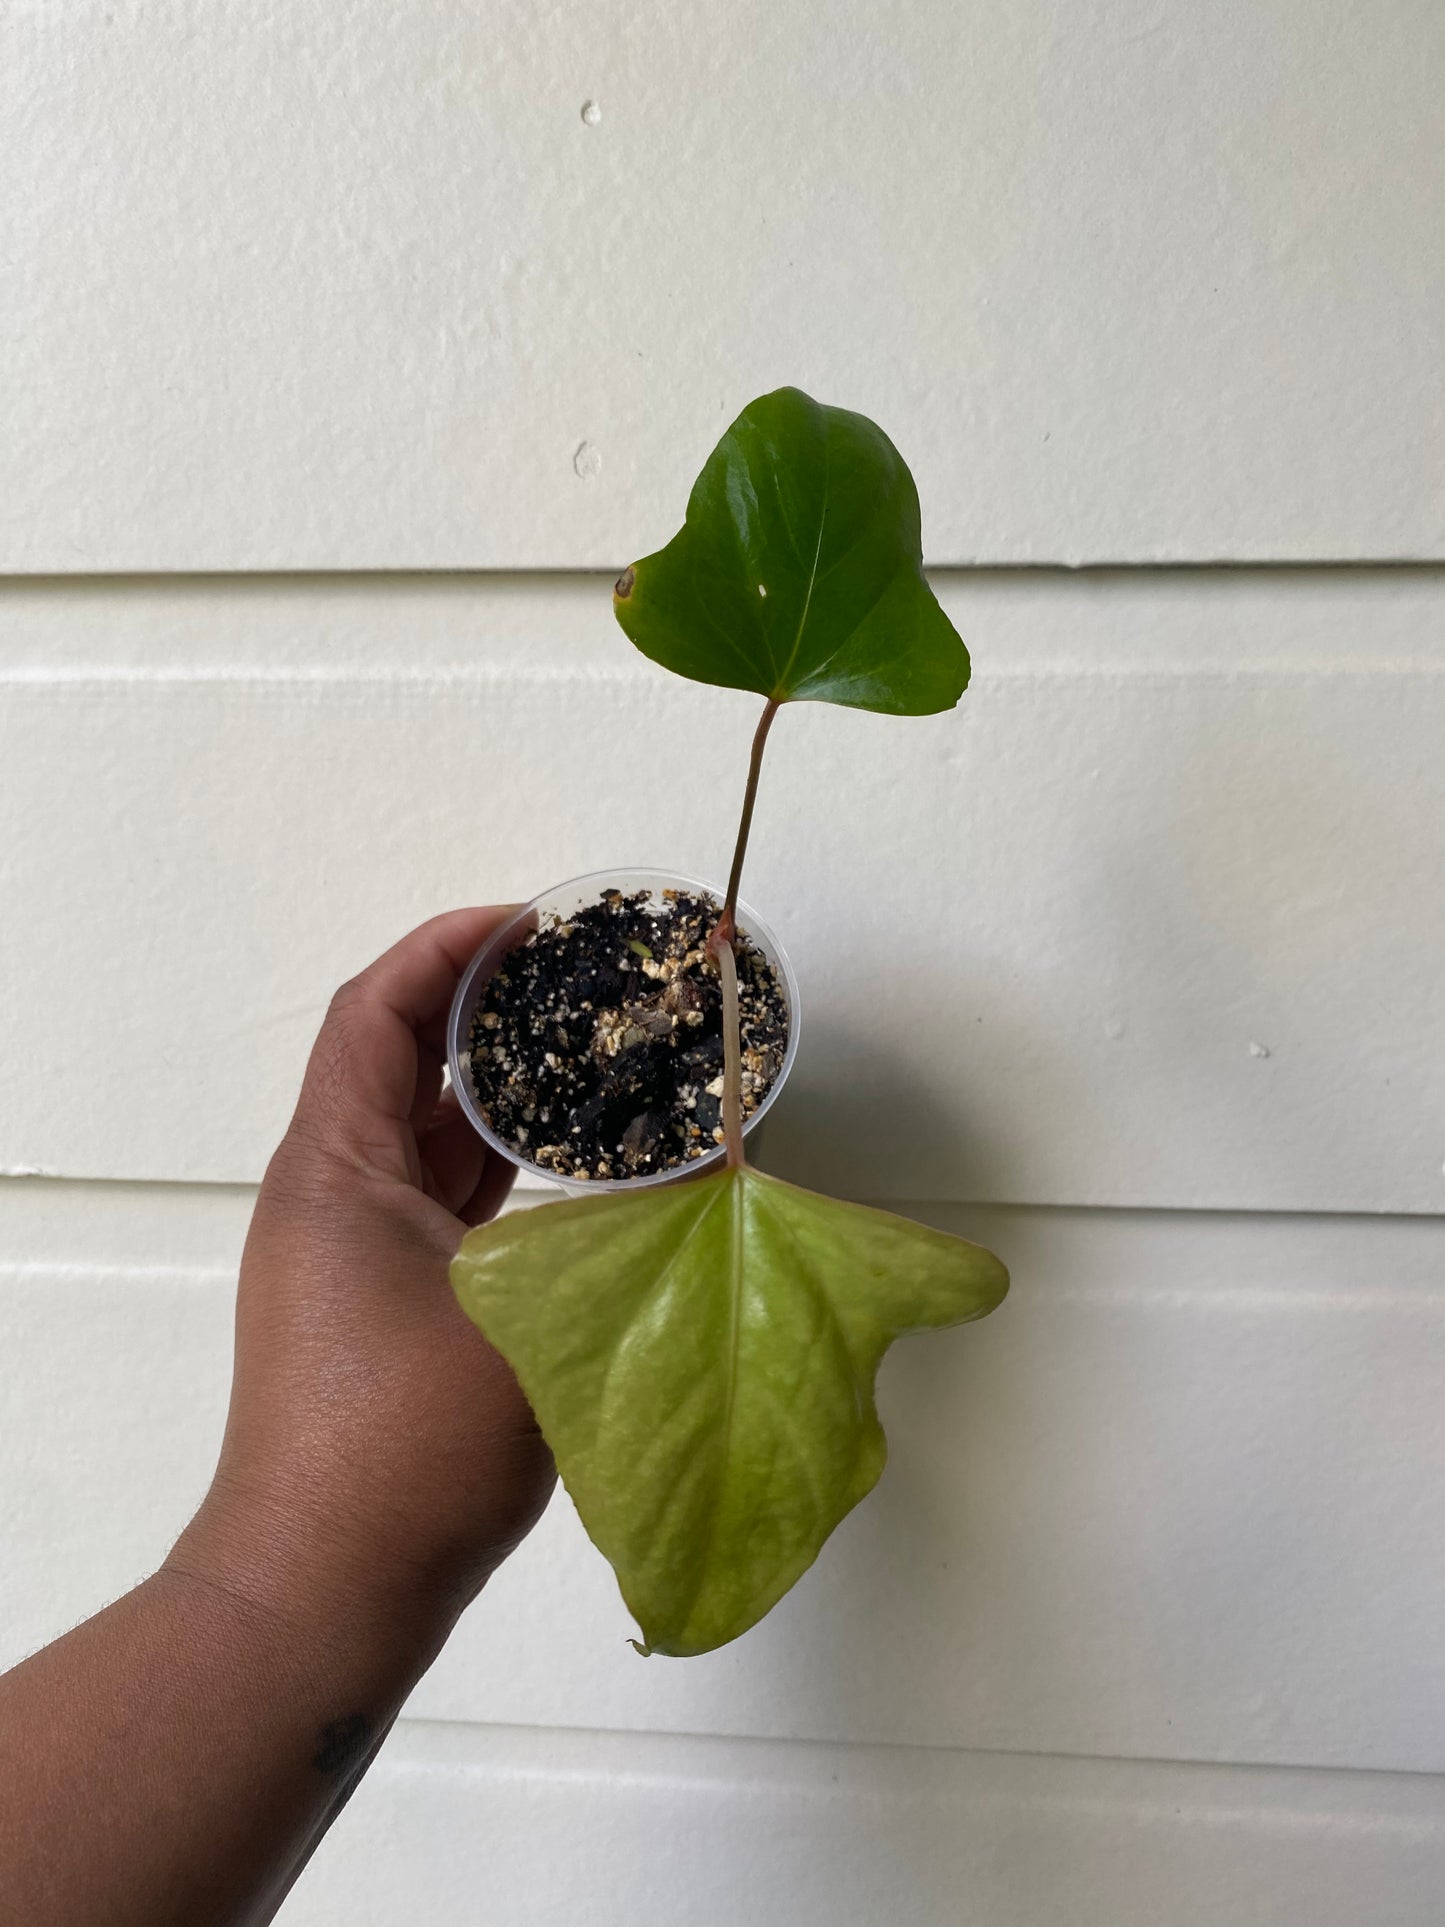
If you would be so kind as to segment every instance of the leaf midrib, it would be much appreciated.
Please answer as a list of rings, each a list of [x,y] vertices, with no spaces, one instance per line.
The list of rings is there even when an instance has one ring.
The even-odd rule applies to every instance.
[[[825,443],[823,497],[819,515],[817,539],[802,610],[789,658],[777,680],[772,694],[773,700],[784,701],[788,697],[787,680],[797,658],[807,621],[815,585],[818,579],[818,566],[829,504],[831,484],[831,437]]]
[[[731,1259],[726,1397],[720,1443],[720,1467],[706,1538],[698,1568],[698,1578],[685,1612],[678,1619],[679,1634],[687,1627],[706,1588],[718,1536],[730,1462],[739,1371],[743,1277],[745,1172],[731,1173],[728,1181],[732,1192]]]

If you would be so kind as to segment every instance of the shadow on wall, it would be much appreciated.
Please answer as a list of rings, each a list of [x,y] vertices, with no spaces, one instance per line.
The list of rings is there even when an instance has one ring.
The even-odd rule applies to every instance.
[[[1018,1677],[1033,1631],[1018,1615],[1019,1587],[1035,1533],[1018,1533],[1015,1509],[1038,1476],[1030,1440],[1048,1437],[1035,1394],[1017,1370],[1028,1282],[1015,1281],[1015,1297],[977,1325],[900,1341],[880,1374],[879,1401],[890,1453],[880,1484],[839,1527],[808,1574],[777,1609],[744,1660],[770,1677],[770,1691],[795,1732],[842,1741],[863,1734],[884,1742],[935,1745],[1005,1743],[1011,1736],[1007,1686]]]
[[[1112,1304],[1112,1268],[1097,1250],[1082,1284],[1068,1273],[1068,1241],[1052,1214],[1008,1208],[913,1210],[908,1214],[988,1244],[1011,1266],[1010,1297],[981,1322],[899,1340],[879,1373],[878,1405],[889,1457],[878,1487],[842,1522],[799,1583],[754,1633],[709,1661],[726,1720],[735,1720],[738,1700],[769,1707],[769,1724],[812,1739],[945,1747],[1098,1751],[1101,1708],[1119,1704],[1110,1736],[1160,1745],[1182,1650],[1179,1597],[1168,1576],[1179,1542],[1149,1469],[1160,1454],[1180,1465],[1173,1415],[1190,1368],[1170,1324],[1162,1359],[1130,1303]]]
[[[996,989],[989,996],[986,1043],[982,1017],[977,1017],[979,1050],[954,1044],[931,1078],[917,1050],[905,1061],[848,1022],[805,1015],[801,1051],[786,1090],[765,1123],[757,1163],[771,1175],[829,1194],[862,1201],[1035,1201],[1049,1191],[1040,1174],[1054,1120],[1066,1104],[1079,1124],[1093,1107],[1064,1069],[1064,1052],[1053,1048],[1036,1006],[1008,1013]],[[914,973],[908,999],[915,1010],[956,1013],[970,1001],[955,976],[932,985]],[[1002,1061],[1019,1066],[1009,1115],[988,1099]],[[966,1064],[977,1062],[977,1087],[968,1087]]]
[[[1067,1479],[1057,1462],[1058,1409],[1078,1375],[1070,1357],[1038,1356],[1041,1327],[1076,1336],[1077,1312],[1049,1239],[1041,1247],[1030,1211],[956,1203],[969,1195],[1027,1192],[1031,1165],[1027,1138],[1002,1139],[993,1120],[835,1020],[810,1023],[794,1078],[769,1123],[760,1164],[777,1177],[861,1199],[895,1198],[904,1214],[989,1244],[1011,1269],[1011,1295],[993,1315],[973,1325],[902,1340],[887,1356],[879,1378],[879,1408],[890,1446],[881,1485],[839,1527],[808,1574],[756,1636],[746,1662],[765,1671],[798,1732],[840,1739],[866,1734],[902,1744],[1005,1746],[1018,1744],[1017,1681],[1043,1671],[1062,1703],[1061,1732],[1075,1702],[1089,1702],[1090,1660],[1086,1642],[1071,1652],[1053,1606],[1020,1611],[1021,1600],[1055,1601],[1059,1574],[1040,1566],[1040,1548],[1079,1540],[1078,1521],[1054,1517],[1056,1508],[1092,1502],[1108,1520],[1114,1487],[1108,1414],[1070,1432]],[[1040,1049],[1041,1025],[1015,1004],[1010,1037],[991,1044],[1027,1053],[1038,1104],[1066,1102],[1060,1052]],[[1050,1528],[1019,1531],[1019,1518],[1052,1520]]]
[[[826,1020],[807,1022],[797,1062],[789,1082],[767,1122],[759,1164],[772,1175],[824,1192],[866,1198],[873,1194],[867,1181],[870,1167],[881,1164],[880,1177],[908,1164],[913,1147],[942,1145],[951,1163],[965,1161],[968,1135],[933,1092],[919,1087],[897,1060],[840,1024]]]

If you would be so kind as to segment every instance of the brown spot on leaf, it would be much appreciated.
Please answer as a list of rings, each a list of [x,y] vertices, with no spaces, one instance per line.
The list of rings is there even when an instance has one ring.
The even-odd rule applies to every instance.
[[[617,580],[614,586],[614,597],[619,600],[627,600],[631,595],[635,584],[636,576],[635,567],[629,566]]]

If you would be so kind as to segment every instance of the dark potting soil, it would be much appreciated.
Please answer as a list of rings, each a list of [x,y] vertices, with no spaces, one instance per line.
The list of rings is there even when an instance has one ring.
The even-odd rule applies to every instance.
[[[693,1160],[720,1143],[723,1057],[720,978],[705,945],[720,910],[716,901],[666,890],[659,903],[645,894],[608,893],[600,902],[528,935],[488,984],[474,1015],[469,1041],[471,1068],[481,1110],[496,1134],[540,1167],[574,1179],[620,1179],[647,1175]],[[744,937],[737,946],[744,1116],[756,1109],[778,1075],[788,1041],[787,1005],[771,964]]]

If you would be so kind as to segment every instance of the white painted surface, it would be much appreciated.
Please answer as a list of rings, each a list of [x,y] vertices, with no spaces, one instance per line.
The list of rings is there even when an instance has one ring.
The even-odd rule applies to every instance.
[[[0,13],[0,644],[0,1166],[146,1184],[0,1182],[0,1664],[53,1635],[153,1566],[203,1488],[221,1428],[239,1240],[259,1175],[330,988],[406,926],[452,901],[512,897],[620,858],[722,872],[752,713],[748,700],[677,685],[632,655],[609,619],[608,571],[670,534],[701,456],[743,401],[783,380],[877,415],[916,468],[934,563],[1445,560],[1444,14],[1436,1],[1005,0],[1003,5],[426,5],[18,0]],[[961,713],[921,724],[799,710],[774,733],[747,890],[789,940],[808,999],[804,1062],[767,1147],[776,1166],[985,1236],[1014,1266],[1011,1300],[979,1328],[898,1349],[880,1388],[894,1453],[883,1484],[764,1627],[706,1662],[637,1661],[611,1577],[562,1501],[474,1609],[291,1902],[286,1921],[872,1927],[1434,1927],[1445,1882],[1445,763],[1445,569],[940,573],[977,671]],[[392,568],[567,571],[396,578]]]
[[[1055,1920],[1071,1927],[1362,1927],[1435,1927],[1445,1875],[1445,1782],[1417,1776],[1294,1773],[884,1749],[822,1748],[438,1727],[402,1724],[281,1915],[286,1927],[388,1927],[417,1918],[417,1869],[425,1869],[428,1927],[472,1927],[480,1920],[526,1927],[662,1927],[678,1921],[774,1927],[1036,1927]]]
[[[1440,380],[1445,193],[1439,162],[1445,19],[1436,0],[1320,6],[1319,0],[1009,0],[1006,6],[830,4],[712,8],[639,0],[534,7],[316,0],[223,9],[197,0],[20,0],[0,24],[1,568],[30,570],[617,565],[669,535],[702,455],[743,402],[784,380],[878,416],[918,471],[933,561],[1392,557],[1445,555],[1445,428]]]
[[[886,1477],[781,1607],[745,1639],[701,1661],[638,1660],[612,1576],[563,1501],[479,1600],[411,1704],[415,1714],[461,1721],[976,1749],[1445,1772],[1445,1686],[1436,1606],[1445,1592],[1445,1222],[933,1208],[926,1216],[991,1243],[1014,1269],[1010,1300],[984,1325],[898,1347],[885,1366],[879,1398],[892,1449]],[[11,1182],[0,1187],[0,1382],[8,1474],[0,1490],[0,1660],[14,1658],[131,1584],[161,1556],[203,1488],[219,1437],[229,1359],[231,1275],[248,1211],[246,1193]]]
[[[852,1195],[1182,1207],[1436,1212],[1445,1209],[1445,1008],[1439,959],[1445,954],[1445,573],[942,576],[939,587],[975,653],[975,683],[957,714],[904,722],[803,704],[780,718],[769,749],[745,890],[788,943],[803,984],[806,1035],[794,1086],[769,1127],[775,1167]],[[0,594],[0,847],[7,912],[0,934],[0,1167],[109,1178],[254,1181],[288,1115],[308,1045],[331,988],[407,927],[453,901],[525,899],[551,883],[622,861],[724,875],[755,702],[693,687],[643,662],[614,627],[605,578],[553,581],[213,583],[9,587]]]

